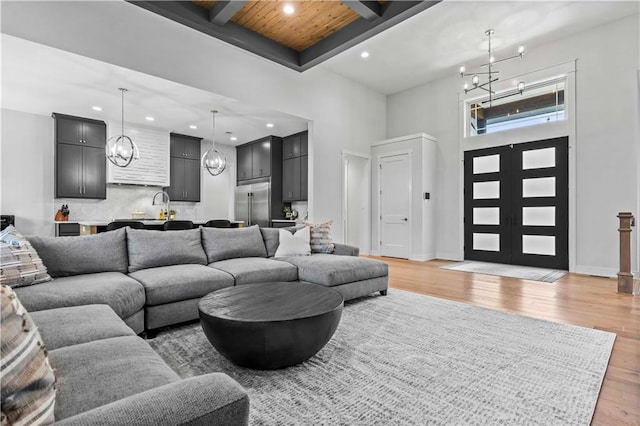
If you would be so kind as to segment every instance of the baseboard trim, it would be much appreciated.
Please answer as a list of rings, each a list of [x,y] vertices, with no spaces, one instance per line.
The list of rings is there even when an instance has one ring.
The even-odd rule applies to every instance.
[[[437,259],[455,261],[463,261],[464,257],[457,253],[451,252],[438,252],[436,256]]]
[[[435,255],[433,254],[411,254],[408,260],[413,261],[422,262],[435,259]]]
[[[575,270],[573,272],[581,274],[597,276],[609,278],[617,276],[617,270],[611,268],[597,267],[581,265],[576,265]]]

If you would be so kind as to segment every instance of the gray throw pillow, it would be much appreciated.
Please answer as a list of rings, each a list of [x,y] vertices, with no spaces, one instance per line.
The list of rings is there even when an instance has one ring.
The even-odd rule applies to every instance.
[[[90,235],[63,237],[48,237],[32,236],[26,237],[39,255],[52,278],[102,272],[119,272],[126,273],[128,264],[125,228],[118,230]]]
[[[168,231],[139,230],[127,227],[127,241],[129,256],[129,272],[155,267],[185,264],[207,264],[207,259],[201,243],[200,229]]]
[[[209,263],[221,260],[246,257],[267,257],[267,252],[260,228],[256,225],[245,228],[232,228],[228,229],[218,228],[202,228],[202,238],[203,244]]]

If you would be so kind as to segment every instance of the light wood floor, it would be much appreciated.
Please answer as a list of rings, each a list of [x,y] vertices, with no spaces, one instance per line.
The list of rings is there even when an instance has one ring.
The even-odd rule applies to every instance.
[[[596,408],[592,425],[640,425],[640,297],[617,293],[617,280],[576,274],[568,274],[554,284],[510,278],[476,274],[442,269],[438,268],[451,262],[438,260],[426,262],[417,262],[388,258],[378,258],[390,264],[390,287],[466,303],[483,307],[561,323],[571,324],[613,332],[617,336]]]

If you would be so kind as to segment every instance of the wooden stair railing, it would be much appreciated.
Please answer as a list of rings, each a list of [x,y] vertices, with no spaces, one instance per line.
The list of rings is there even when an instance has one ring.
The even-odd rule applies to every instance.
[[[619,225],[620,255],[620,270],[618,274],[618,293],[634,294],[633,274],[631,272],[631,227],[635,225],[634,220],[634,216],[629,212],[620,212],[617,216],[619,219]]]

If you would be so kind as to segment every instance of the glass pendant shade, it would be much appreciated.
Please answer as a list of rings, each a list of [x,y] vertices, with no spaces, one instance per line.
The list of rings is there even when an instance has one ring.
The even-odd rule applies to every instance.
[[[125,168],[135,163],[139,158],[139,151],[137,146],[130,137],[124,134],[124,93],[128,89],[120,88],[117,90],[121,91],[122,103],[121,132],[119,135],[109,138],[105,147],[105,153],[108,160],[117,167]]]
[[[201,160],[202,166],[210,175],[214,176],[218,176],[225,170],[226,166],[226,157],[222,153],[215,149],[215,115],[218,111],[212,111],[213,117],[213,127],[212,144],[212,148],[206,152],[203,156]]]
[[[136,162],[139,158],[139,152],[137,146],[130,137],[123,134],[111,137],[108,141],[105,149],[108,160],[113,164],[119,167],[126,167]]]

